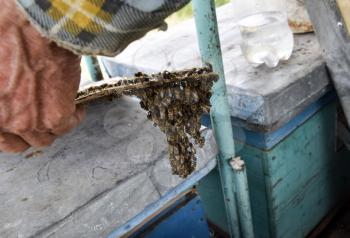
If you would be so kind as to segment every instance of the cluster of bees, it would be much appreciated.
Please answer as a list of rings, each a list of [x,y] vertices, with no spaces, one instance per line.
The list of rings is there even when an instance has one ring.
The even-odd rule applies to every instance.
[[[201,68],[179,73],[171,73],[166,71],[157,75],[158,81],[166,81],[173,78],[182,78],[185,80],[176,80],[169,84],[162,86],[150,87],[136,93],[141,100],[141,107],[148,112],[148,118],[153,121],[154,125],[159,127],[166,136],[168,144],[168,153],[173,175],[174,174],[178,175],[184,179],[196,169],[196,151],[194,143],[202,147],[205,141],[200,132],[201,124],[201,114],[210,112],[210,106],[211,88],[217,77],[207,78],[201,81],[201,75],[212,72],[210,68]],[[197,80],[186,80],[186,76],[190,76]],[[142,73],[135,76],[145,76]]]
[[[148,112],[147,116],[166,136],[168,144],[168,154],[173,174],[185,178],[195,170],[196,166],[196,153],[195,144],[201,147],[204,145],[205,141],[200,132],[201,122],[201,114],[210,112],[210,105],[211,89],[213,84],[219,77],[213,73],[211,67],[204,68],[196,68],[188,70],[173,72],[164,72],[152,75],[137,73],[133,79],[125,79],[113,84],[102,85],[95,88],[91,88],[86,91],[79,94],[77,100],[83,101],[96,95],[104,96],[129,95],[134,95],[141,99],[140,104],[142,108]]]

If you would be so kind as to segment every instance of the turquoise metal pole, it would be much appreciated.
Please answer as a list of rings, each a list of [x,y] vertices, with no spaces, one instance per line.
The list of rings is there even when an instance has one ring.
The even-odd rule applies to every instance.
[[[88,55],[84,56],[83,55],[83,59],[86,66],[88,70],[90,76],[92,80],[93,81],[95,82],[100,80],[102,79],[101,75],[102,73],[100,71],[97,59],[92,56],[86,56]]]
[[[214,71],[220,75],[219,79],[214,85],[212,89],[212,95],[211,102],[212,106],[211,113],[212,124],[219,150],[218,162],[225,202],[226,211],[229,227],[230,237],[240,238],[240,231],[235,194],[234,187],[234,175],[231,167],[229,163],[231,159],[235,156],[234,144],[231,120],[230,115],[230,111],[226,95],[226,88],[220,42],[218,31],[217,21],[214,0],[192,0],[199,44],[203,63],[208,63],[212,65]]]
[[[245,162],[239,158],[232,159],[230,163],[232,167],[235,176],[235,180],[236,196],[238,207],[239,223],[240,221],[242,237],[247,238],[254,238],[254,233],[252,217],[251,213],[251,209],[248,183]]]

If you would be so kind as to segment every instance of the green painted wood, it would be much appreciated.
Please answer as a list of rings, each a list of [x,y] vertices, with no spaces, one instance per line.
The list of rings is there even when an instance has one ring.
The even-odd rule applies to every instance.
[[[254,228],[256,237],[279,237],[288,238],[305,237],[335,205],[350,186],[348,172],[350,168],[350,153],[347,151],[335,152],[336,103],[329,104],[294,131],[286,138],[269,151],[265,151],[236,142],[237,153],[245,160],[247,167]],[[205,190],[200,189],[206,186],[215,186],[214,180],[218,180],[218,176],[212,175],[199,183],[198,190],[205,207],[210,207],[208,217],[213,223],[225,229],[222,219],[225,215],[219,205],[220,200],[215,193],[222,194],[216,190],[221,188],[219,186]],[[211,194],[205,194],[210,190]]]
[[[205,211],[208,219],[214,224],[219,227],[228,234],[228,226],[227,222],[223,196],[222,189],[220,183],[220,175],[218,170],[214,169],[204,178],[199,181],[197,188],[197,190],[200,195],[202,201],[207,201],[202,205]]]
[[[263,169],[262,151],[249,146],[238,143],[236,143],[238,156],[244,156],[247,168],[249,187],[250,185],[250,194],[252,213],[255,237],[261,238],[270,237],[269,223],[267,218],[268,216],[268,210],[266,196],[266,192]],[[203,202],[203,205],[209,220],[224,231],[228,232],[225,219],[225,211],[223,205],[223,199],[221,195],[221,188],[219,184],[219,175],[217,171],[212,171],[208,176],[200,181],[197,187],[197,190]]]
[[[345,159],[338,156],[335,152],[335,136],[336,104],[333,102],[309,120],[299,129],[293,132],[286,140],[279,144],[272,150],[268,152],[264,152],[264,170],[269,209],[270,213],[270,222],[274,237],[303,237],[309,233],[319,222],[324,216],[336,203],[342,194],[344,186],[339,176],[341,169],[341,161]]]

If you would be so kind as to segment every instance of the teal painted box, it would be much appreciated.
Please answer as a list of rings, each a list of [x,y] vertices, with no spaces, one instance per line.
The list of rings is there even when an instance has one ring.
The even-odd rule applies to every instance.
[[[246,132],[245,142],[241,142],[236,138],[236,149],[239,156],[246,162],[255,237],[275,237],[292,238],[305,237],[327,214],[341,199],[349,189],[347,173],[350,168],[350,153],[344,149],[337,149],[336,126],[338,104],[331,93],[311,105],[298,115],[283,126],[272,133]],[[209,221],[223,230],[228,232],[218,172],[215,170],[198,184],[198,191],[203,202]],[[276,143],[265,148],[257,148],[263,144],[267,145],[271,141],[275,141]],[[236,134],[240,128],[234,127]],[[256,146],[248,145],[254,141]],[[276,133],[282,138],[276,139]],[[262,140],[260,144],[255,142]]]

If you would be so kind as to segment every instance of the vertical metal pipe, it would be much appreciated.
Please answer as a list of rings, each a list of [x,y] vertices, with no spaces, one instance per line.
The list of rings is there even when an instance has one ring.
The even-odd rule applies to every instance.
[[[97,81],[102,80],[102,75],[97,58],[93,56],[89,56],[85,55],[87,56],[83,56],[83,60],[86,66],[90,76],[92,80],[92,81],[96,82]]]
[[[241,228],[242,237],[247,238],[253,238],[254,236],[253,222],[252,220],[250,200],[248,183],[246,169],[244,161],[239,158],[231,159],[230,165],[231,164],[235,176],[236,199],[237,199],[238,209],[239,220]]]
[[[219,150],[218,162],[225,202],[226,211],[230,233],[231,237],[240,238],[240,231],[234,187],[234,175],[231,167],[229,163],[230,159],[234,157],[235,153],[230,111],[226,95],[226,88],[220,42],[218,31],[217,21],[214,0],[192,0],[199,44],[203,63],[208,63],[212,65],[215,72],[219,74],[219,80],[213,85],[211,102],[212,106],[211,113],[212,124]]]

